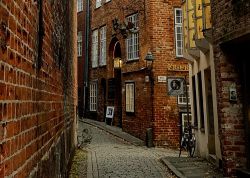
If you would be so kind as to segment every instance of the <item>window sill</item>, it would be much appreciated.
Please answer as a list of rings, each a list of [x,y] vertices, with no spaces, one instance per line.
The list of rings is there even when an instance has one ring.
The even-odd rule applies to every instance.
[[[135,112],[126,112],[126,115],[129,116],[135,116]]]
[[[99,68],[106,68],[107,65],[106,64],[104,65],[99,65]]]
[[[183,56],[176,56],[175,59],[179,60],[183,59]]]
[[[112,3],[111,2],[111,0],[107,2],[104,2],[104,4]]]
[[[100,8],[102,7],[100,5],[99,7],[95,7],[95,11],[96,10]]]
[[[126,63],[131,63],[140,61],[139,60],[139,58],[135,58],[137,59],[131,59],[126,61]]]

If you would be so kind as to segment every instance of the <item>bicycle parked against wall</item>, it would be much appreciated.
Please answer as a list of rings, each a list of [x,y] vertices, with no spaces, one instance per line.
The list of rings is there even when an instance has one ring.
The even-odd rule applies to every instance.
[[[192,133],[192,128],[193,128],[189,123],[186,127],[185,125],[181,138],[180,143],[180,147],[179,158],[181,154],[181,150],[184,149],[187,151],[189,156],[192,157],[194,156],[194,154],[196,146],[196,140],[195,135],[196,134]]]

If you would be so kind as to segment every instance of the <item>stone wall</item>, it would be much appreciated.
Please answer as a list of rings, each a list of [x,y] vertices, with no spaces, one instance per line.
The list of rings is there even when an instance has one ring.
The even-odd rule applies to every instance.
[[[76,41],[75,33],[75,6],[74,1],[66,3],[59,0],[49,1],[24,1],[2,0],[0,3],[0,46],[0,136],[0,177],[55,177],[60,175],[66,178],[67,166],[71,153],[75,146],[76,105],[77,93],[76,84],[75,39]]]

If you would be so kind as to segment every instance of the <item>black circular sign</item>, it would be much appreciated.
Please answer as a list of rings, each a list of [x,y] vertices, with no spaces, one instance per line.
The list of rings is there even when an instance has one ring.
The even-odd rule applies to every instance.
[[[172,90],[179,90],[181,86],[181,82],[178,80],[172,80],[170,84]]]

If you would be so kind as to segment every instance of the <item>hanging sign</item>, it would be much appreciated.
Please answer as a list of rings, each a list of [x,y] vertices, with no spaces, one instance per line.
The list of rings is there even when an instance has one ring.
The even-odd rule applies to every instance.
[[[177,96],[183,94],[184,94],[184,78],[172,77],[168,77],[167,86],[168,84],[168,95],[173,96]]]

